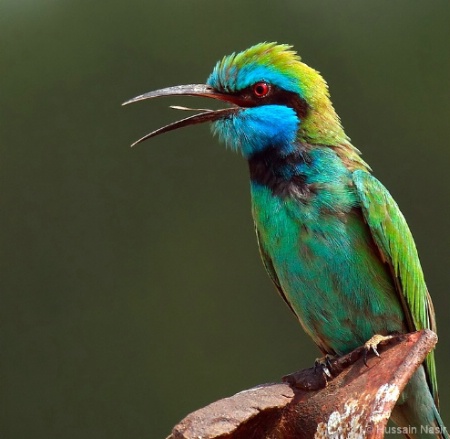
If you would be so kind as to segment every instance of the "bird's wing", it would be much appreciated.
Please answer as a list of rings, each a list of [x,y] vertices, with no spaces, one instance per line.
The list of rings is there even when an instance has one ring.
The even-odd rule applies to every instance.
[[[433,305],[425,283],[424,277],[413,237],[404,217],[395,201],[387,190],[377,179],[367,172],[360,170],[353,172],[353,179],[361,205],[364,217],[370,229],[373,238],[380,252],[381,257],[389,266],[395,281],[401,302],[407,319],[409,330],[413,331],[428,328],[436,332],[436,326]],[[430,352],[425,361],[425,367],[431,391],[436,403],[438,403],[437,383],[435,366],[434,353]]]
[[[260,238],[259,232],[255,223],[255,228],[259,250],[265,269],[273,283],[277,289],[280,295],[285,302],[294,314],[296,314],[291,305],[287,299],[282,288],[277,275],[274,268],[273,263],[270,257],[266,251]]]

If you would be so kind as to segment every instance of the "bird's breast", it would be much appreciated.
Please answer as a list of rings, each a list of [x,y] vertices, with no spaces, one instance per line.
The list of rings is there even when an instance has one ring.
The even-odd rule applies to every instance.
[[[268,258],[284,294],[305,330],[324,352],[343,354],[364,343],[375,333],[388,333],[402,330],[403,315],[395,293],[395,288],[389,273],[375,250],[371,236],[361,216],[351,184],[346,184],[343,177],[331,184],[325,180],[312,183],[305,180],[302,185],[314,184],[314,190],[302,188],[297,191],[292,183],[287,193],[276,194],[269,185],[253,180],[251,184],[252,210],[262,252]]]

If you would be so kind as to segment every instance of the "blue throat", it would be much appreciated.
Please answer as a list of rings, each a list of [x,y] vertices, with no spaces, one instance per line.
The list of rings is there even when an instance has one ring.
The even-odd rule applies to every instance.
[[[218,135],[219,139],[228,146],[235,150],[241,151],[244,157],[248,159],[253,155],[262,151],[268,148],[276,148],[282,154],[287,155],[294,152],[297,133],[300,125],[300,119],[294,109],[283,105],[264,105],[254,107],[242,108],[234,115],[214,122],[212,126],[213,133]]]

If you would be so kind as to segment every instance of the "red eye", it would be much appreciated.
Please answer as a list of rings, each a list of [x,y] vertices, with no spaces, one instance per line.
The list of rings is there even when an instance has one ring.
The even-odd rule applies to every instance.
[[[265,82],[259,82],[253,85],[253,92],[256,97],[261,98],[266,97],[270,90],[270,85]]]

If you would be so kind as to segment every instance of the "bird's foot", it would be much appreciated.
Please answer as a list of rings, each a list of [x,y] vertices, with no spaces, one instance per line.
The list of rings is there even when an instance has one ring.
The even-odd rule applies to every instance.
[[[392,339],[394,337],[391,335],[384,336],[379,334],[376,334],[370,338],[364,345],[365,350],[363,356],[363,360],[365,365],[368,367],[367,359],[369,352],[373,352],[376,356],[380,357],[380,355],[377,349],[377,348],[379,344],[387,341]]]
[[[327,377],[331,379],[334,377],[330,371],[332,368],[332,361],[337,359],[338,357],[339,356],[335,356],[329,355],[328,354],[323,357],[315,359],[314,369],[314,373],[317,374],[320,370],[324,376],[324,377],[327,382]]]
[[[296,388],[303,390],[312,391],[322,389],[327,387],[329,380],[333,379],[342,371],[337,364],[340,357],[331,355],[325,355],[324,357],[316,359],[314,367],[308,369],[304,369],[285,376],[283,377],[283,381]]]

